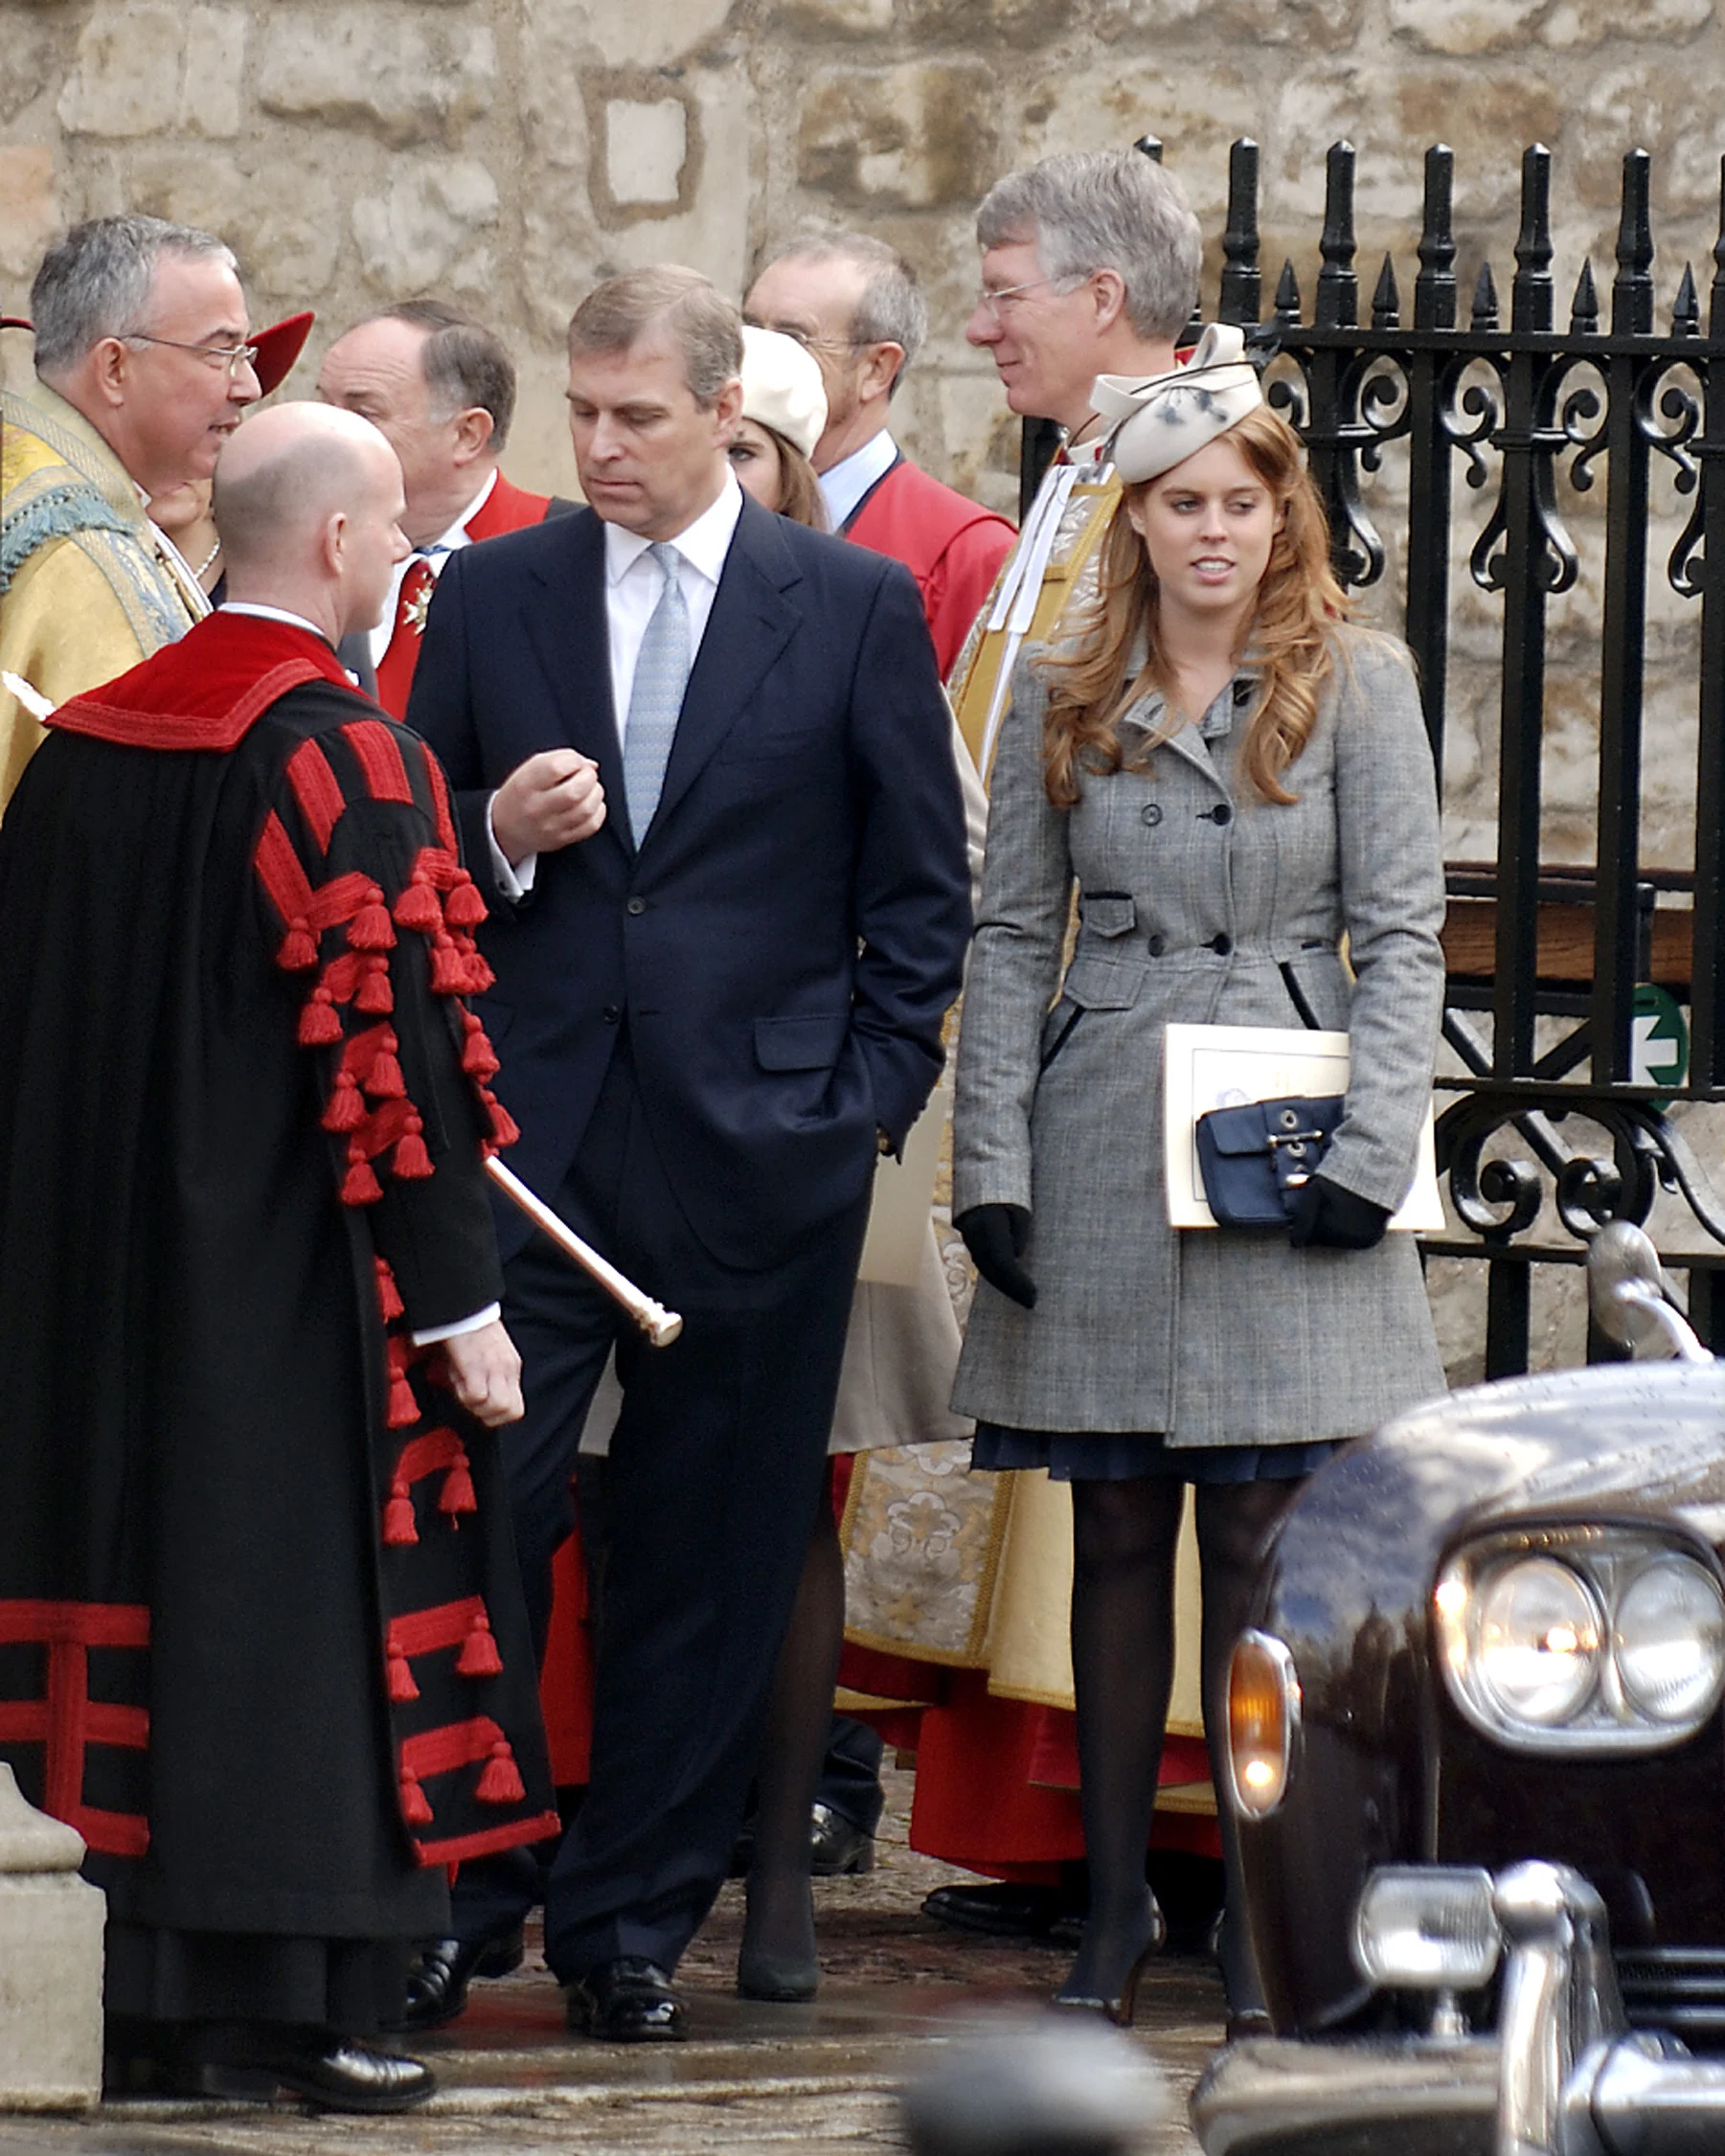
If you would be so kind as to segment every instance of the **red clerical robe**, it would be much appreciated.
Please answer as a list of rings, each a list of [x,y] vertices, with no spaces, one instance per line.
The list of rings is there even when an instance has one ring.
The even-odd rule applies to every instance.
[[[419,558],[410,564],[397,596],[392,639],[375,667],[377,701],[396,718],[404,718],[419,654],[425,616],[435,580],[426,562]],[[474,544],[542,521],[552,508],[552,498],[514,487],[499,470],[487,499],[463,526]]]
[[[0,1364],[9,1374],[0,1460],[0,1750],[29,1796],[79,1829],[109,1904],[109,2012],[208,2014],[238,2010],[199,1993],[163,2008],[161,1984],[209,1935],[347,1949],[424,1936],[445,1919],[448,1865],[556,1831],[497,1441],[455,1402],[440,1350],[409,1339],[479,1312],[501,1292],[482,1155],[510,1131],[488,1090],[497,1063],[463,997],[489,978],[471,938],[485,908],[462,863],[442,773],[422,742],[352,690],[329,647],[306,628],[220,611],[121,679],[60,709],[0,832]]]
[[[908,565],[917,580],[942,680],[946,677],[973,623],[1017,536],[1010,522],[938,482],[901,456],[870,490],[845,526],[843,536]]]

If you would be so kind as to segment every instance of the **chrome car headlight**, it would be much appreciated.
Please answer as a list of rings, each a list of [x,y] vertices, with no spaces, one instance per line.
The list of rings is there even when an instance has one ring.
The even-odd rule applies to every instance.
[[[1473,1726],[1499,1742],[1521,1750],[1653,1751],[1692,1735],[1713,1712],[1725,1689],[1725,1590],[1711,1554],[1650,1529],[1566,1524],[1500,1532],[1464,1546],[1444,1564],[1433,1593],[1440,1661],[1451,1698]]]
[[[1571,1722],[1597,1684],[1603,1626],[1600,1611],[1586,1582],[1570,1565],[1547,1556],[1517,1557],[1493,1570],[1481,1584],[1475,1648],[1478,1685],[1508,1717],[1545,1727]]]
[[[1691,1558],[1674,1554],[1646,1566],[1621,1592],[1615,1613],[1613,1649],[1625,1694],[1642,1713],[1657,1723],[1691,1726],[1709,1712],[1719,1691],[1719,1668],[1725,1658],[1725,1606],[1714,1577]]]

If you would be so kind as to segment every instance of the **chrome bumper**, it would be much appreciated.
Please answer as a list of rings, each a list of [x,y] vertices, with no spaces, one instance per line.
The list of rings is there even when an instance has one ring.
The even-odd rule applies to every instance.
[[[1526,1863],[1498,1876],[1493,1898],[1506,1947],[1499,2031],[1488,2036],[1303,2041],[1261,2039],[1236,2044],[1214,2060],[1192,2098],[1192,2122],[1208,2156],[1717,2156],[1725,2147],[1725,2066],[1692,2058],[1678,2043],[1627,2031],[1611,1962],[1602,1905],[1589,1884],[1572,1870]]]

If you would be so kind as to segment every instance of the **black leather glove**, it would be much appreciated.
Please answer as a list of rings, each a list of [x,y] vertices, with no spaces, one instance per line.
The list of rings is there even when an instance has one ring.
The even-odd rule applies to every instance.
[[[1313,1173],[1295,1194],[1288,1239],[1294,1248],[1318,1247],[1363,1251],[1375,1246],[1384,1237],[1391,1215],[1390,1211],[1330,1181],[1321,1171]]]
[[[954,1222],[980,1275],[1003,1294],[1029,1310],[1037,1303],[1037,1285],[1019,1260],[1029,1241],[1032,1216],[1027,1209],[1013,1205],[995,1203],[973,1207],[956,1217]]]

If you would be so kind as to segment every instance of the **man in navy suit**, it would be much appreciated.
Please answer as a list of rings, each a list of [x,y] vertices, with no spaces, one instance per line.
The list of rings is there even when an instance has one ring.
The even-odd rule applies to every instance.
[[[541,1642],[549,1607],[549,1558],[570,1526],[569,1478],[588,1401],[613,1343],[625,1399],[606,1469],[604,1577],[590,1788],[546,1883],[546,1958],[570,1989],[571,2025],[624,2041],[683,2034],[671,1972],[725,1876],[815,1507],[875,1159],[899,1146],[939,1075],[942,1018],[957,991],[969,923],[963,811],[934,659],[912,579],[895,562],[787,523],[742,497],[725,456],[741,404],[737,312],[694,272],[664,267],[615,278],[589,296],[571,321],[569,403],[586,511],[455,556],[437,587],[408,715],[451,773],[470,863],[499,898],[481,940],[497,978],[482,1008],[506,1065],[499,1088],[524,1133],[511,1162],[573,1224],[687,1321],[678,1344],[653,1351],[604,1296],[514,1217],[501,1220],[509,1326],[524,1356],[528,1413],[508,1454],[524,1581]],[[534,1897],[528,1869],[495,1864],[464,1874],[453,1939],[425,1956],[413,2021],[423,2028],[459,2012],[468,1976]]]

